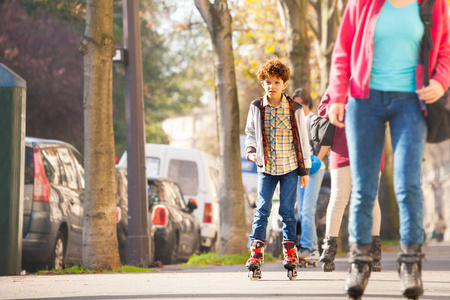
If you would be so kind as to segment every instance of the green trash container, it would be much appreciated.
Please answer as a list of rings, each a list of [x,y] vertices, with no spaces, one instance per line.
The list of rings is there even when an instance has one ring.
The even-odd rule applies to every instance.
[[[22,239],[23,199],[24,177],[25,130],[25,114],[26,82],[20,77],[4,65],[0,63],[0,275],[16,275],[21,273]]]

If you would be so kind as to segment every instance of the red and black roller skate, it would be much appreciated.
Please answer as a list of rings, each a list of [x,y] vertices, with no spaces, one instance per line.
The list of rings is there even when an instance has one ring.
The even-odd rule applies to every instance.
[[[297,267],[299,263],[297,253],[297,248],[294,243],[293,241],[284,241],[283,244],[284,263],[284,267],[287,271],[287,275],[289,278],[289,280],[295,280],[297,276]]]
[[[265,244],[263,241],[259,240],[254,240],[252,243],[250,250],[251,252],[250,258],[247,260],[246,265],[249,271],[248,275],[251,281],[252,280],[256,280],[261,279],[262,276],[261,271],[261,267],[264,261],[264,248]]]

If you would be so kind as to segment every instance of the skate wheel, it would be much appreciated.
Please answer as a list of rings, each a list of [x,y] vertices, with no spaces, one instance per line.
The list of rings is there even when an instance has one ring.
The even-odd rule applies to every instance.
[[[304,265],[305,269],[306,268],[309,266],[308,262],[305,262]]]
[[[317,261],[316,263],[315,261],[313,264],[314,267],[317,267],[318,265]]]
[[[408,297],[408,300],[419,300],[419,296],[414,296],[416,297]]]
[[[248,276],[251,281],[257,281],[257,280],[261,278],[255,275],[255,271],[249,271]]]
[[[322,266],[322,270],[325,272],[330,272],[334,271],[334,266],[331,264],[323,263]]]
[[[295,280],[295,278],[293,274],[293,270],[288,270],[288,274],[289,280]]]

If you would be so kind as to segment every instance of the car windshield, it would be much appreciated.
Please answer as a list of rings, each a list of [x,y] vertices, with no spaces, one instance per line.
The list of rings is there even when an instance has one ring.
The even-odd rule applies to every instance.
[[[177,202],[180,207],[184,208],[186,207],[186,203],[185,202],[182,194],[179,187],[175,183],[171,183],[170,185],[174,193],[175,197],[175,198]]]
[[[180,192],[174,188],[176,187],[172,182],[164,181],[162,183],[164,187],[165,198],[166,202],[179,207],[184,208],[186,207],[186,205],[182,196]]]

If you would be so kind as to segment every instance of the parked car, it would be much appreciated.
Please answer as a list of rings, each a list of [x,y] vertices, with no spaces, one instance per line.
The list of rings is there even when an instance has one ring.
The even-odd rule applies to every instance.
[[[154,177],[169,178],[179,185],[183,194],[186,203],[192,198],[196,200],[198,207],[194,212],[201,225],[201,246],[202,251],[207,251],[216,252],[219,242],[220,212],[218,192],[218,177],[219,171],[217,158],[199,150],[179,148],[167,145],[150,144],[146,144],[145,148],[146,164],[146,171],[147,177]],[[125,169],[127,165],[127,156],[125,151],[118,164],[118,166]]]
[[[199,253],[200,247],[200,226],[199,222],[192,213],[196,208],[195,200],[191,200],[186,204],[182,194],[178,185],[169,179],[157,178],[148,178],[148,198],[149,204],[148,223],[151,242],[150,256],[152,261],[160,261],[167,264],[175,263],[178,261],[187,261],[190,256],[194,253]],[[117,224],[117,233],[119,245],[119,252],[122,263],[126,263],[126,250],[128,231],[128,206],[126,169],[118,167],[116,168],[117,188],[118,189],[117,200],[116,218]]]
[[[148,178],[148,189],[149,209],[151,213],[152,226],[151,231],[154,238],[155,252],[155,261],[159,260],[167,264],[175,263],[178,261],[187,261],[192,254],[200,252],[201,239],[200,224],[196,217],[192,213],[197,207],[196,200],[190,199],[186,204],[180,189],[176,183],[168,179],[156,178]]]
[[[45,266],[49,268],[62,269],[65,264],[72,264],[81,263],[82,257],[83,208],[84,178],[83,158],[77,150],[69,144],[62,141],[25,137],[25,173],[24,180],[22,260],[24,265]]]
[[[122,264],[126,264],[127,260],[127,248],[128,226],[128,190],[127,169],[121,168],[116,167],[116,186],[117,190],[116,199],[116,213],[117,235],[118,240],[119,250],[120,259]],[[153,254],[151,254],[150,258],[153,258]],[[148,225],[151,226],[151,224]]]

